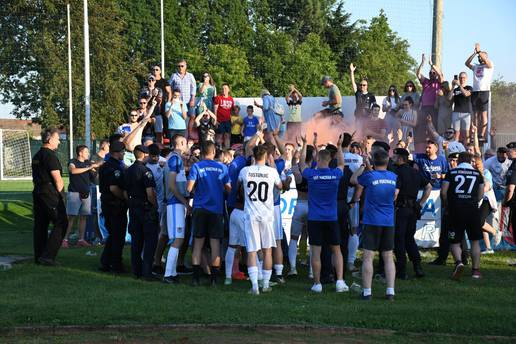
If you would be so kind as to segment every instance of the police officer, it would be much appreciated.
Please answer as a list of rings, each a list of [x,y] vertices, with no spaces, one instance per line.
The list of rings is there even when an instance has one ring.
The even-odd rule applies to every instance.
[[[513,237],[514,235],[514,230],[516,223],[516,194],[515,190],[516,184],[516,142],[512,142],[505,146],[509,149],[508,154],[509,158],[513,161],[507,173],[507,179],[506,184],[507,186],[503,206],[510,207],[510,211],[509,226],[512,225],[513,227]]]
[[[105,243],[105,247],[101,256],[101,265],[100,270],[106,272],[122,273],[125,272],[122,262],[122,255],[127,224],[127,208],[124,193],[125,188],[124,183],[124,174],[125,166],[123,162],[125,147],[123,143],[119,141],[114,141],[110,144],[109,155],[109,159],[99,168],[99,189],[101,193],[101,204],[102,212],[105,218],[105,225],[109,235]]]
[[[64,201],[63,194],[64,183],[62,177],[62,167],[55,152],[60,143],[59,136],[59,131],[56,129],[47,129],[42,132],[42,146],[32,159],[32,172],[34,188],[33,190],[34,236],[34,257],[37,264],[52,266],[56,265],[55,259],[67,229],[68,223]],[[48,235],[48,227],[51,222],[53,225],[53,229],[50,235]]]
[[[399,192],[396,201],[395,234],[395,244],[394,251],[396,258],[396,277],[400,279],[407,279],[406,268],[406,255],[407,253],[413,265],[416,277],[424,277],[424,273],[421,264],[421,259],[417,245],[415,241],[414,236],[416,229],[416,224],[421,212],[423,206],[430,195],[432,188],[431,183],[409,164],[409,153],[406,149],[400,148],[395,148],[393,160],[396,167],[395,172],[398,176],[397,181]],[[425,189],[422,197],[418,200],[417,198],[419,189]]]
[[[127,170],[125,176],[125,182],[128,200],[129,212],[129,232],[131,235],[131,260],[133,273],[138,278],[143,278],[148,281],[156,281],[152,273],[152,266],[154,259],[154,254],[157,246],[158,234],[160,230],[159,223],[158,206],[155,187],[156,186],[152,172],[145,164],[149,153],[148,148],[142,145],[139,145],[134,148],[135,161]]]

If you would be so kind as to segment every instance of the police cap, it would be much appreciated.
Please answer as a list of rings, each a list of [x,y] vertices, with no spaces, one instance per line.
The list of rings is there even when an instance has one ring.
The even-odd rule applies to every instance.
[[[459,152],[453,152],[455,153],[451,153],[448,155],[448,159],[458,159],[459,155]]]
[[[149,151],[147,147],[143,145],[138,145],[134,148],[134,152],[139,151],[145,154],[149,154]]]
[[[516,141],[514,141],[509,143],[505,146],[509,149],[516,149]]]
[[[110,152],[121,152],[125,150],[125,144],[119,141],[115,141],[110,144]]]

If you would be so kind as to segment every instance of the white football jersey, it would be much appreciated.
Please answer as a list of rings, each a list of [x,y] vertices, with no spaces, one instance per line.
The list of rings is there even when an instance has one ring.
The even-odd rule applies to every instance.
[[[281,183],[280,177],[276,169],[265,165],[254,165],[245,167],[240,171],[239,180],[241,183],[244,190],[245,200],[244,211],[248,215],[258,219],[269,220],[274,218],[274,190],[277,184]]]

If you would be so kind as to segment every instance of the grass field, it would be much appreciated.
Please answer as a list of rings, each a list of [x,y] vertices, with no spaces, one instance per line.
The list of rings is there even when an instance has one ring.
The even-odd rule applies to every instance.
[[[86,255],[87,249],[60,250],[58,260],[62,265],[57,268],[36,266],[30,261],[17,264],[10,270],[0,272],[0,342],[149,342],[162,342],[166,341],[220,343],[224,342],[259,343],[266,337],[268,342],[406,342],[485,342],[487,336],[502,336],[491,340],[498,342],[516,342],[516,269],[507,266],[507,260],[516,258],[516,253],[504,252],[482,258],[482,280],[473,280],[467,276],[459,283],[450,281],[451,263],[446,267],[425,266],[427,277],[420,280],[399,281],[396,286],[397,298],[392,304],[383,300],[384,285],[377,283],[373,285],[373,302],[362,302],[354,293],[336,294],[329,285],[321,295],[313,295],[308,292],[310,285],[305,272],[300,276],[287,282],[286,286],[274,287],[273,293],[253,297],[247,294],[249,282],[238,282],[231,286],[203,287],[193,288],[187,285],[188,278],[183,279],[184,284],[173,286],[134,280],[131,275],[115,276],[96,272],[101,248],[92,249],[97,256]],[[27,182],[0,182],[0,255],[13,254],[32,255],[32,236],[31,185]],[[131,330],[131,325],[150,325],[155,324],[187,324],[293,325],[344,328],[357,328],[357,331],[321,333],[310,329],[272,330],[266,328],[236,329],[190,328],[178,329],[168,328],[151,331],[146,328]],[[13,331],[16,326],[66,326],[94,326],[87,331],[74,330],[71,334],[64,330],[38,333]],[[103,329],[104,325],[128,325],[129,329]],[[129,263],[129,247],[124,248],[126,265]],[[384,329],[394,332],[368,332],[367,329]]]

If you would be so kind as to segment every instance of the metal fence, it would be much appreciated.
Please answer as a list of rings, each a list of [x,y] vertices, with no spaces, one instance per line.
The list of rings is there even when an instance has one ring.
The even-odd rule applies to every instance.
[[[493,148],[497,148],[499,147],[506,146],[508,143],[516,141],[516,132],[508,133],[501,133],[497,132],[495,137],[494,138],[492,145]]]
[[[67,167],[68,163],[72,157],[70,157],[70,151],[69,147],[70,141],[61,139],[60,142],[61,142],[56,152],[60,162],[63,167],[63,176],[68,176],[68,169]],[[41,140],[37,140],[31,139],[30,141],[31,157],[40,149],[41,145]],[[98,148],[98,143],[101,141],[96,140],[92,140],[92,147],[90,153],[92,155],[96,153]],[[73,144],[75,146],[80,145],[85,143],[85,141],[81,139],[74,139]]]

